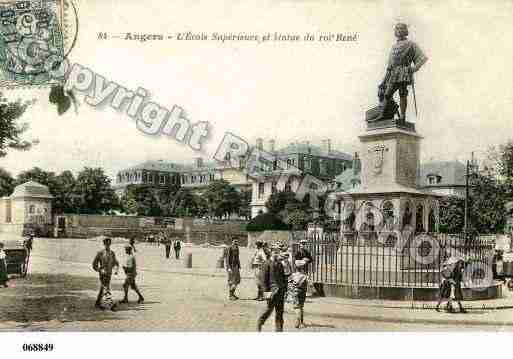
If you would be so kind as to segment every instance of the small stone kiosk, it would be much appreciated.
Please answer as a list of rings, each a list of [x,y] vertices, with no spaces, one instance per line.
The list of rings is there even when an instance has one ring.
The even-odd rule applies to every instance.
[[[9,196],[0,199],[0,233],[15,235],[19,236],[25,235],[29,232],[35,232],[36,236],[47,236],[50,234],[52,225],[52,201],[53,197],[50,193],[48,187],[39,183],[33,181],[29,181],[15,187],[13,193]]]

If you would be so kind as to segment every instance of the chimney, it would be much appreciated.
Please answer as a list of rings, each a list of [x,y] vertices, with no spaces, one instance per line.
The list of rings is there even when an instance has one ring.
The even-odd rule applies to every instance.
[[[275,141],[276,140],[272,139],[268,141],[269,145],[269,150],[270,152],[274,152],[275,150]]]
[[[355,151],[352,163],[353,174],[356,175],[359,171],[360,173],[361,167],[361,162],[358,156],[358,153],[356,152]]]
[[[324,139],[323,141],[322,139],[322,143],[321,147],[322,151],[327,153],[328,154],[332,153],[331,152],[331,140],[329,139]]]
[[[258,150],[263,150],[263,139],[261,138],[257,138],[256,141],[256,146]]]
[[[201,157],[197,157],[196,159],[195,157],[195,164],[197,168],[199,168],[203,167],[203,159]]]

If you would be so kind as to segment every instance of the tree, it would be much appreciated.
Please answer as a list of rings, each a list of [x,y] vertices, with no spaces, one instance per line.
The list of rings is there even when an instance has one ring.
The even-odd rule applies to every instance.
[[[176,193],[170,201],[169,210],[172,215],[183,217],[184,216],[202,216],[207,212],[206,205],[202,198],[194,193],[188,188],[182,187]]]
[[[74,199],[80,213],[89,214],[102,214],[109,213],[113,210],[119,207],[119,202],[115,193],[111,186],[111,182],[110,177],[106,176],[102,168],[92,168],[86,167],[77,175],[76,184],[74,188],[73,195]]]
[[[17,121],[25,112],[28,107],[33,103],[31,102],[22,102],[19,100],[14,102],[10,102],[0,93],[0,157],[6,157],[8,149],[23,150],[29,150],[33,145],[39,142],[36,140],[29,141],[23,139],[22,136],[29,127],[27,123],[21,123]]]
[[[71,171],[66,170],[59,175],[52,179],[53,184],[53,188],[51,192],[54,197],[53,204],[53,212],[57,214],[66,213],[75,213],[76,209],[74,205],[73,193],[75,188],[76,182],[75,178]]]
[[[29,181],[34,181],[39,183],[48,187],[51,194],[54,195],[55,190],[57,185],[55,175],[55,173],[46,171],[38,167],[32,167],[34,168],[19,173],[16,179],[16,185],[19,185]]]
[[[241,201],[240,196],[236,189],[225,180],[217,180],[210,182],[205,191],[201,197],[205,200],[208,210],[209,216],[222,217],[237,212],[240,206]]]
[[[2,168],[0,168],[0,197],[9,196],[12,192],[15,186],[15,181],[14,179],[9,172]]]
[[[278,217],[296,230],[306,228],[307,223],[312,219],[311,214],[312,210],[309,206],[309,197],[305,196],[302,200],[298,200],[295,193],[290,191],[280,191],[272,194],[268,199],[265,205],[269,212]]]
[[[481,233],[495,233],[502,232],[506,223],[507,217],[505,206],[509,199],[507,195],[508,191],[505,184],[493,177],[479,174],[475,174],[472,179],[472,186],[470,191],[469,206],[469,229]]]
[[[126,193],[120,200],[121,206],[125,213],[143,216],[162,216],[162,211],[159,205],[156,190],[148,186],[128,186]]]
[[[441,199],[440,203],[439,222],[439,228],[440,232],[445,233],[451,233],[453,234],[462,232],[464,227],[464,199],[452,196],[445,198]]]
[[[287,204],[299,203],[294,192],[288,191],[279,191],[272,194],[271,195],[266,202],[265,205],[269,212],[278,215],[285,210]]]
[[[289,224],[293,230],[302,230],[306,229],[307,224],[311,221],[311,217],[305,210],[297,208],[297,209],[292,210],[287,213],[287,218],[285,219],[285,223]]]
[[[238,211],[239,217],[243,217],[247,219],[250,218],[251,214],[251,210],[250,206],[251,200],[251,194],[252,196],[251,190],[242,190],[240,193],[240,204],[239,209]]]

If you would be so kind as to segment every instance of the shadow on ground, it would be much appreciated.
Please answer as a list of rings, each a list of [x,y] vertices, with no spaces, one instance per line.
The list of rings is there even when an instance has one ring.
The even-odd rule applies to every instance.
[[[7,321],[21,323],[43,322],[55,320],[63,322],[78,321],[98,321],[114,319],[121,319],[115,312],[98,310],[94,308],[95,297],[99,287],[97,278],[63,274],[33,274],[25,279],[19,278],[13,278],[9,283],[11,287],[7,288],[0,288],[0,321]],[[120,310],[140,310],[142,309],[131,305]],[[112,290],[123,290],[114,285]]]

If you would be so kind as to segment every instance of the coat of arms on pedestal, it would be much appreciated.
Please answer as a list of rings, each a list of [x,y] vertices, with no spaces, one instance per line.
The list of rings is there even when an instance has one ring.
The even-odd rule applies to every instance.
[[[379,145],[369,150],[373,158],[373,171],[374,175],[379,175],[382,171],[384,160],[384,152],[388,150],[384,145]]]

